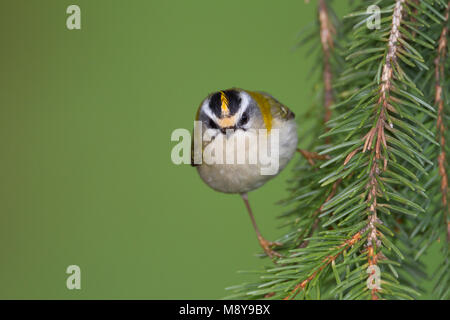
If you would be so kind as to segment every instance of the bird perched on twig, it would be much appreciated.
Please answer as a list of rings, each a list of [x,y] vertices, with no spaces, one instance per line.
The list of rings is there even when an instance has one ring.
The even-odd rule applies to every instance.
[[[266,240],[260,233],[248,200],[248,192],[258,188],[281,172],[293,156],[297,149],[298,134],[293,112],[267,93],[250,91],[236,88],[211,93],[202,102],[197,112],[196,118],[201,129],[199,136],[194,133],[194,137],[192,145],[191,164],[196,167],[200,176],[204,182],[214,190],[225,193],[240,194],[244,201],[261,246],[269,257],[280,256],[273,247],[281,244]],[[200,143],[194,142],[197,137],[201,139]],[[268,159],[274,162],[268,165]],[[202,135],[203,131],[207,139]]]

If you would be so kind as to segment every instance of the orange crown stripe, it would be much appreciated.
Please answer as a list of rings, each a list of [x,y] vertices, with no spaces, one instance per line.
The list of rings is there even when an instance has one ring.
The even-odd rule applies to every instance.
[[[229,113],[228,104],[229,106],[229,101],[226,95],[223,91],[220,91],[221,95],[221,106],[222,114],[224,115],[228,115]]]

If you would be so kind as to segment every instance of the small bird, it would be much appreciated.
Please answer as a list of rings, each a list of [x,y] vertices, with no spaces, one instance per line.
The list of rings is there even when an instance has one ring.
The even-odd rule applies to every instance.
[[[201,122],[202,132],[209,131],[210,139],[202,140],[200,154],[200,164],[194,161],[194,134],[191,156],[191,164],[196,167],[202,180],[213,189],[220,192],[241,195],[249,214],[259,242],[266,254],[271,258],[281,255],[271,248],[282,244],[275,242],[267,241],[260,233],[250,206],[247,193],[260,187],[269,180],[279,174],[292,158],[297,149],[298,136],[294,113],[270,95],[266,93],[245,90],[236,88],[211,93],[202,102],[197,112],[196,120]],[[268,163],[263,163],[260,153],[269,151],[271,144],[261,145],[258,138],[265,138],[269,141],[275,137],[276,131],[278,139],[278,166],[273,174],[262,174],[262,168]],[[223,158],[236,160],[239,153],[244,153],[245,163],[222,161],[224,162],[213,161],[211,153],[205,152],[209,147],[223,148]],[[236,142],[243,138],[244,144]],[[235,143],[228,147],[231,139]],[[253,163],[250,159],[256,159]]]

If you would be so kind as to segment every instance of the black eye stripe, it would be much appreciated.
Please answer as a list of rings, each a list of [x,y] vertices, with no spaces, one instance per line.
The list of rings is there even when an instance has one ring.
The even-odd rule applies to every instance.
[[[239,124],[240,126],[241,124],[241,126],[246,124],[249,120],[249,117],[248,112],[244,112],[240,119]]]
[[[215,129],[219,129],[218,125],[216,124],[214,120],[210,119],[209,119],[208,123],[210,128]]]

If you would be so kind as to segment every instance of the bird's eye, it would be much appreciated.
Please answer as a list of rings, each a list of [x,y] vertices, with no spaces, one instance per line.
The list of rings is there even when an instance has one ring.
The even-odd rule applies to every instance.
[[[211,119],[210,118],[208,124],[210,128],[215,129],[219,129],[218,125]]]
[[[239,120],[239,125],[241,126],[245,125],[248,121],[249,120],[248,113],[244,113],[241,117],[240,122]]]

